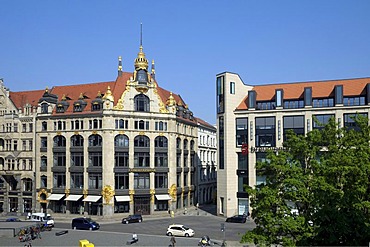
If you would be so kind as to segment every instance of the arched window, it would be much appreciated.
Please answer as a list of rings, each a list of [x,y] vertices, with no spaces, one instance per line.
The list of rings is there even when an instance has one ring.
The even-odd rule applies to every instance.
[[[183,142],[183,149],[186,150],[188,149],[188,141],[186,138]]]
[[[53,140],[54,140],[54,147],[66,147],[66,140],[64,136],[55,136]]]
[[[115,136],[115,147],[129,147],[129,138],[125,135],[120,135],[122,134]]]
[[[135,96],[134,100],[135,104],[135,111],[145,112],[149,112],[150,110],[150,102],[149,98],[145,95],[144,94],[140,94],[136,96]]]
[[[155,138],[155,147],[168,147],[168,141],[166,137],[162,136],[159,136]]]
[[[192,139],[190,142],[190,150],[193,151],[194,151],[194,142]]]
[[[74,147],[83,147],[83,144],[84,140],[82,136],[80,135],[73,135],[71,138],[71,146]]]
[[[89,138],[89,147],[101,147],[102,145],[102,137],[100,135],[94,134],[92,135],[90,135]]]
[[[150,140],[147,136],[143,136],[139,135],[141,136],[136,136],[134,140],[134,146],[137,147],[150,147]]]
[[[182,139],[178,138],[176,140],[176,148],[179,149],[181,148],[181,140]]]

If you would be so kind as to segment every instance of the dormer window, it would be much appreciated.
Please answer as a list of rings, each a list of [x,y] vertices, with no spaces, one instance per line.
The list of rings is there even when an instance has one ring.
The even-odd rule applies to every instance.
[[[92,111],[100,111],[102,108],[102,104],[98,102],[94,102],[93,104],[92,102]]]
[[[56,112],[59,113],[64,113],[65,111],[65,109],[63,105],[62,104],[58,104],[60,105],[57,105]]]
[[[41,103],[41,113],[48,113],[48,104],[47,103],[43,103],[42,105]]]
[[[82,112],[82,108],[80,104],[79,103],[75,103],[77,104],[74,104],[74,112]]]

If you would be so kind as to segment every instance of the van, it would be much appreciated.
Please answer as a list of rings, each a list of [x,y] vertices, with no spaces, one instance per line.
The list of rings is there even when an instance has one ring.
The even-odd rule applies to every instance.
[[[72,220],[72,229],[92,230],[98,230],[100,227],[100,225],[96,222],[90,218],[86,218],[82,217],[84,218],[76,218]]]
[[[46,222],[47,225],[53,227],[54,227],[54,220],[51,216],[50,214],[46,214],[46,216],[45,217],[45,213],[32,213],[30,217],[30,220],[33,221],[42,222]]]

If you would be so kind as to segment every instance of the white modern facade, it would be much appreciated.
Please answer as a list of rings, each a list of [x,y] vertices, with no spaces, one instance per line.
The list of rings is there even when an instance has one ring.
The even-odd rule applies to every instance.
[[[199,205],[208,204],[213,204],[216,202],[217,192],[217,135],[216,137],[217,132],[216,128],[208,123],[198,119],[198,167],[198,182],[197,186],[198,196],[198,201]]]
[[[340,127],[356,128],[352,116],[359,114],[370,117],[370,78],[360,78],[322,81],[271,84],[261,85],[246,85],[238,74],[227,72],[216,75],[217,97],[217,141],[218,145],[217,194],[217,211],[219,215],[230,216],[237,214],[242,214],[251,210],[249,202],[249,196],[245,189],[247,185],[253,187],[257,184],[264,182],[264,178],[255,168],[256,162],[265,160],[267,150],[277,151],[282,148],[283,142],[286,137],[287,130],[292,130],[297,134],[305,134],[315,128],[322,128],[313,120],[316,119],[323,124],[327,123],[330,118],[335,118]]]

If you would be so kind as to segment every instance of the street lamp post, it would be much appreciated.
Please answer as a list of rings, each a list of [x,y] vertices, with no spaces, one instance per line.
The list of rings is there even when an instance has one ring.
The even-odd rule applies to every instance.
[[[221,230],[223,233],[223,241],[221,245],[222,246],[226,246],[226,241],[225,236],[226,228],[224,223],[221,223]]]

